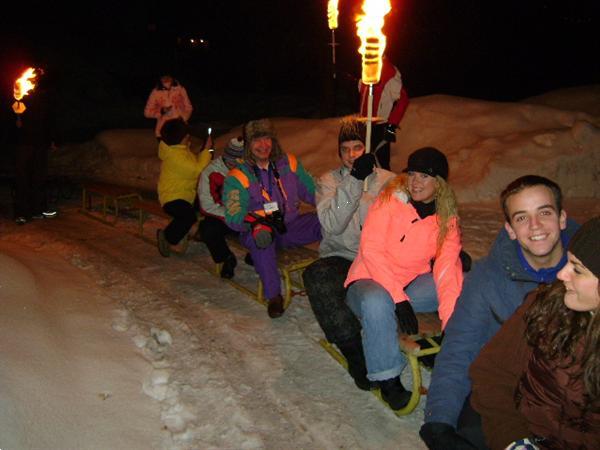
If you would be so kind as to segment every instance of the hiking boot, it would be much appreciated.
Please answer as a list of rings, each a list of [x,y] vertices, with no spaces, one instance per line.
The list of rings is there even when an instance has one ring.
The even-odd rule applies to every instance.
[[[15,221],[18,225],[25,225],[23,224],[27,223],[27,219],[24,216],[20,216],[16,218]]]
[[[171,248],[169,243],[166,239],[164,232],[164,230],[160,229],[158,230],[157,231],[157,244],[159,253],[164,257],[169,257],[171,252]]]
[[[348,365],[348,371],[359,389],[367,391],[373,387],[371,382],[367,377],[367,371],[364,353],[362,345],[362,341],[360,335],[358,336],[346,341],[336,343],[336,345],[346,360]]]
[[[394,410],[398,410],[404,408],[408,403],[412,394],[404,388],[399,376],[394,378],[378,382],[383,400]]]
[[[237,264],[236,256],[231,252],[224,261],[221,270],[220,274],[221,278],[228,279],[233,278],[234,274],[234,270]]]
[[[277,318],[281,317],[284,313],[283,299],[281,295],[277,295],[277,296],[273,298],[268,300],[268,314],[270,318]]]

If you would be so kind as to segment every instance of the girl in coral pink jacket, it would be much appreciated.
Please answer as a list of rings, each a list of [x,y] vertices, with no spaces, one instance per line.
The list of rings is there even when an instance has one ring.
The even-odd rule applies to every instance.
[[[383,399],[394,409],[400,409],[408,403],[411,393],[402,386],[399,377],[407,362],[399,349],[398,327],[405,333],[414,334],[418,333],[418,323],[414,312],[429,312],[437,309],[444,328],[452,312],[462,286],[463,277],[460,259],[461,239],[455,197],[447,182],[448,164],[445,155],[435,148],[422,148],[410,154],[405,174],[393,179],[369,210],[362,232],[358,255],[350,269],[345,285],[349,287],[347,295],[347,303],[361,322],[363,343],[369,379],[379,385]],[[432,271],[436,287],[438,304],[412,304],[404,288],[420,275]]]

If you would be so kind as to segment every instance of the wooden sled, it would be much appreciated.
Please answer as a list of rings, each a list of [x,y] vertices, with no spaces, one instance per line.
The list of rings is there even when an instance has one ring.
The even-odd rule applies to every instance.
[[[409,414],[418,406],[421,395],[427,395],[427,389],[422,385],[421,368],[418,359],[424,356],[437,354],[441,348],[440,346],[433,338],[441,335],[441,323],[436,313],[416,313],[419,323],[419,334],[410,336],[402,333],[399,334],[399,343],[401,351],[405,354],[412,373],[412,394],[408,403],[404,408],[397,410],[391,410],[398,416],[403,416]],[[346,360],[336,347],[325,339],[321,339],[319,342],[324,349],[339,363],[346,369],[348,368]],[[389,405],[383,400],[379,389],[374,389],[370,391],[383,403],[389,408]],[[424,338],[431,346],[431,348],[422,349],[417,341]]]

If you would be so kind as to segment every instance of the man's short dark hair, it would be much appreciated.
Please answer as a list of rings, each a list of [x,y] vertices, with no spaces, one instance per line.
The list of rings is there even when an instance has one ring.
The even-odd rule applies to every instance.
[[[559,214],[562,209],[562,194],[561,189],[558,184],[549,179],[542,176],[534,175],[525,175],[511,182],[501,193],[500,201],[506,222],[510,223],[509,213],[507,209],[507,201],[509,197],[518,193],[527,188],[540,185],[545,186],[551,190],[555,201],[556,210]]]
[[[163,124],[160,131],[161,139],[168,145],[175,145],[180,144],[189,133],[189,127],[182,119],[178,118],[167,121]]]

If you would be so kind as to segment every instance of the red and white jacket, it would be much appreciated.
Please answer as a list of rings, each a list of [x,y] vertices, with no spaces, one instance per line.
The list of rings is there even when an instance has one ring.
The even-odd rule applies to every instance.
[[[198,197],[202,214],[206,216],[212,216],[224,220],[225,213],[225,209],[222,198],[224,182],[229,171],[222,158],[217,158],[211,162],[201,174],[198,186]]]
[[[409,103],[408,95],[402,84],[402,79],[399,70],[384,57],[382,61],[383,62],[380,82],[373,86],[373,115],[379,118],[378,122],[387,122],[397,127],[404,115]],[[363,117],[368,117],[368,85],[363,84],[359,79],[359,91],[361,100],[360,107],[360,115]]]

